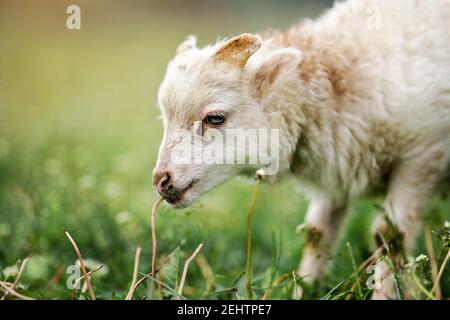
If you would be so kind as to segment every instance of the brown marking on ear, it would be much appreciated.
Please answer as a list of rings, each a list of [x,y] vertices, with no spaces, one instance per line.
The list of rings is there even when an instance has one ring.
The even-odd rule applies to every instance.
[[[258,71],[255,76],[254,81],[256,87],[258,91],[262,90],[263,85],[266,87],[272,85],[275,81],[276,78],[279,73],[281,68],[281,64],[277,63],[275,66],[267,64],[262,66]]]
[[[228,64],[234,67],[244,68],[244,67],[251,55],[259,49],[261,44],[259,38],[251,34],[242,34],[231,39],[225,42],[217,51],[214,57],[214,62],[223,62]]]
[[[279,77],[283,77],[280,74],[285,66],[289,64],[295,63],[299,63],[299,54],[298,57],[296,52],[290,48],[285,48],[274,52],[272,57],[270,57],[262,64],[254,75],[252,81],[256,90],[258,98],[260,98],[265,95],[265,93],[276,81]]]

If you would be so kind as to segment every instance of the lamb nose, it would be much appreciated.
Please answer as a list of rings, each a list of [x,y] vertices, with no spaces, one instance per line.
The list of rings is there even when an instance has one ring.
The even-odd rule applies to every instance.
[[[171,178],[169,174],[168,173],[164,173],[158,180],[156,184],[156,188],[159,194],[164,196],[165,195],[169,194],[173,189],[173,185],[170,182]]]

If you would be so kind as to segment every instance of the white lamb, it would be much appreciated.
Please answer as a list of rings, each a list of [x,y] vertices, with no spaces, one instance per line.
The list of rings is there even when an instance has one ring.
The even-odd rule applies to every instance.
[[[203,139],[214,132],[223,132],[227,129],[279,129],[279,176],[289,173],[297,177],[311,203],[305,217],[310,236],[297,274],[310,283],[320,277],[349,202],[356,197],[382,191],[386,193],[384,207],[374,225],[374,233],[382,235],[390,243],[400,238],[406,253],[411,253],[421,222],[421,210],[438,183],[448,174],[450,159],[450,1],[440,0],[350,0],[336,5],[316,21],[305,21],[284,32],[275,31],[262,35],[243,34],[203,48],[197,48],[194,36],[179,45],[175,58],[170,63],[159,93],[159,100],[165,131],[154,176],[155,186],[167,202],[177,207],[187,206],[204,192],[246,170],[258,168],[261,164],[178,163],[173,156],[174,149],[192,146],[195,139],[184,139],[193,135]],[[387,266],[381,260],[377,263],[381,271],[373,298],[397,298]],[[392,248],[395,255],[400,255],[401,248]],[[396,228],[396,236],[392,237],[392,223]]]

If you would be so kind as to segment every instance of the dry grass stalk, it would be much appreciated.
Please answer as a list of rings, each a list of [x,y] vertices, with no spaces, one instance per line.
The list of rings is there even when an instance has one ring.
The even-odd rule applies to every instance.
[[[62,266],[62,264],[58,266],[55,273],[51,279],[48,285],[50,287],[54,287],[59,281],[65,269],[63,264]]]
[[[432,241],[430,229],[428,225],[424,225],[424,236],[427,250],[429,258],[430,258],[431,272],[433,280],[436,284],[436,282],[438,275],[438,269]],[[440,285],[437,285],[435,295],[436,299],[440,300],[442,299],[442,295]]]
[[[184,266],[181,279],[180,284],[178,291],[178,295],[181,296],[182,296],[182,292],[184,287],[185,282],[187,273],[190,263],[194,260],[201,250],[203,246],[203,242],[199,244],[199,245],[194,252],[186,261],[184,265]]]
[[[9,289],[13,291],[14,291],[17,285],[18,285],[22,275],[29,260],[29,259],[27,256],[22,262],[15,280],[14,282]],[[9,292],[5,292],[1,300],[3,300],[8,296]]]
[[[377,248],[373,254],[360,264],[357,268],[350,276],[351,277],[355,276],[360,273],[369,266],[375,262],[380,258],[380,255],[383,251],[384,250],[382,246]],[[356,290],[357,283],[355,282],[351,288],[350,293],[346,295],[346,300],[349,300],[353,298],[354,294],[353,292]],[[358,278],[358,284],[359,282],[359,276]]]
[[[251,241],[252,237],[252,217],[253,209],[258,191],[261,178],[257,175],[255,187],[252,197],[251,201],[248,208],[247,225],[247,252],[246,275],[246,281],[247,297],[249,300],[253,299],[252,284],[252,245]]]
[[[77,279],[76,280],[73,286],[72,290],[71,299],[73,300],[75,298],[76,290],[80,281],[84,279],[84,275]],[[90,280],[91,275],[99,270],[104,266],[102,265],[95,270],[93,270],[87,273],[87,274]],[[82,293],[83,293],[87,290],[85,288],[86,282],[85,282],[82,289]]]
[[[137,281],[133,289],[133,293],[146,279],[150,279],[155,281],[160,284],[165,288],[172,292],[174,295],[174,297],[178,297],[180,299],[184,299],[186,298],[182,296],[177,293],[176,288],[175,289],[170,287],[162,282],[156,278],[154,278],[150,275],[152,274],[147,274]]]
[[[34,300],[34,299],[18,293],[14,290],[9,287],[5,282],[1,281],[0,282],[0,287],[4,292],[9,294],[10,295],[22,300]]]
[[[268,288],[266,290],[263,295],[261,299],[264,300],[270,300],[272,293],[273,289],[278,286],[282,283],[288,279],[292,277],[291,273],[285,273],[273,281],[272,285]]]
[[[152,278],[155,278],[156,266],[157,245],[156,232],[156,211],[163,200],[162,196],[156,200],[152,207],[151,214],[151,220],[152,242],[152,263],[151,272]],[[153,279],[151,282],[150,299],[153,299],[154,288],[155,284]]]
[[[379,257],[383,250],[383,247],[378,247],[373,253],[373,254],[360,264],[357,269],[359,273],[365,269],[370,265],[376,261]]]
[[[137,279],[138,272],[139,266],[139,261],[141,253],[141,246],[137,246],[135,256],[134,263],[134,267],[132,281],[129,291],[125,299],[126,300],[131,300],[133,296],[134,291],[133,289],[136,283]]]
[[[449,249],[445,258],[442,264],[438,274],[435,281],[434,285],[431,291],[431,295],[432,294],[436,291],[438,286],[439,286],[440,280],[442,276],[446,266],[450,258],[450,249]]]
[[[67,237],[71,243],[77,255],[83,274],[85,280],[88,287],[89,293],[90,296],[92,300],[96,300],[92,285],[91,286],[90,278],[86,270],[82,257],[81,253],[76,244],[74,240],[66,229],[62,228]]]
[[[139,286],[147,279],[147,275],[145,276],[144,276],[136,282],[132,288],[131,289],[131,294],[130,292],[131,297],[133,297],[136,290],[138,286]]]

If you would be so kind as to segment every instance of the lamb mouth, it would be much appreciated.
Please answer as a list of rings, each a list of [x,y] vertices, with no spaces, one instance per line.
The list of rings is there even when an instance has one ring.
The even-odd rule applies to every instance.
[[[184,189],[178,190],[175,192],[173,194],[164,196],[165,201],[169,203],[170,204],[177,206],[180,205],[180,202],[188,190],[190,190],[193,186],[198,180],[197,179],[193,179]]]

